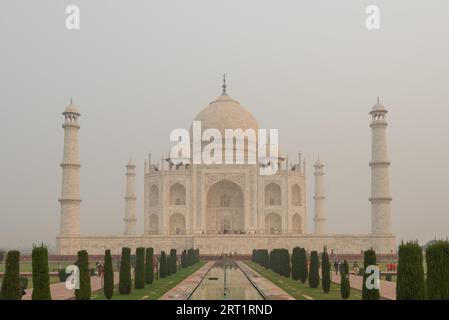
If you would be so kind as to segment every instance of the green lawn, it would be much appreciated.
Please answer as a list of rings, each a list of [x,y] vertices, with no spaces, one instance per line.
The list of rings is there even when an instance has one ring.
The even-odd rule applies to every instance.
[[[245,263],[252,268],[262,276],[266,278],[284,290],[293,297],[298,300],[308,300],[312,299],[317,300],[341,300],[340,290],[340,286],[334,283],[331,283],[331,288],[329,293],[324,293],[320,285],[318,288],[310,288],[307,281],[303,284],[299,281],[298,281],[278,275],[271,270],[263,267],[251,261],[246,261]],[[361,300],[361,291],[351,288],[351,294],[348,300]]]
[[[112,300],[156,300],[162,296],[165,293],[174,287],[200,268],[206,263],[201,261],[194,265],[187,268],[182,269],[175,274],[165,278],[160,278],[154,281],[152,285],[148,285],[143,289],[132,289],[131,294],[127,295],[120,295],[118,292],[118,285],[115,286],[114,293]],[[102,289],[93,293],[92,299],[97,300],[106,300]]]

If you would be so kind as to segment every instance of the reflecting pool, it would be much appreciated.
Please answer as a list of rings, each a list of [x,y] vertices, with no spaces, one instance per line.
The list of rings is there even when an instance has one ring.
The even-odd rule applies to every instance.
[[[256,288],[252,284],[238,266],[233,261],[219,261],[210,269],[200,284],[192,294],[189,299],[194,300],[263,300],[263,298]]]

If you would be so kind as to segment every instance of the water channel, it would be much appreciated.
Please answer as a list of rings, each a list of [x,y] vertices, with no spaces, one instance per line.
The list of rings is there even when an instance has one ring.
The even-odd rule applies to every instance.
[[[191,295],[189,299],[190,300],[263,300],[264,298],[248,279],[239,267],[233,261],[217,261],[199,285]]]

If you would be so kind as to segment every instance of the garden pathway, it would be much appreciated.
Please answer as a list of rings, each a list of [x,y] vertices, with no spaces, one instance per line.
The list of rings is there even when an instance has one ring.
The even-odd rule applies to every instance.
[[[65,285],[65,282],[58,282],[60,283],[51,284],[50,287],[52,298],[52,300],[68,300],[74,298],[74,290],[68,290]],[[100,277],[95,276],[91,278],[91,287],[93,292],[102,288],[102,281]],[[31,300],[32,292],[33,288],[26,290],[26,294],[22,298],[22,300]],[[119,277],[118,272],[114,272],[114,283],[118,283]]]

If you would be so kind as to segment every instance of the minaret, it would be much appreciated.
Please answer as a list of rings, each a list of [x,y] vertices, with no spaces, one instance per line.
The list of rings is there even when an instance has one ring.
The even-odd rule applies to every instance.
[[[314,220],[315,224],[314,234],[321,235],[326,233],[325,222],[326,224],[325,207],[325,199],[324,176],[324,172],[323,170],[324,166],[321,162],[319,158],[318,159],[314,166],[315,187],[314,194],[314,200],[315,204],[314,208],[315,212]]]
[[[62,177],[61,196],[59,200],[61,206],[60,229],[59,236],[71,236],[80,234],[80,201],[81,203],[79,188],[79,170],[81,166],[79,160],[78,131],[80,128],[78,121],[80,114],[77,108],[73,105],[72,100],[70,104],[63,113],[65,121],[62,126],[64,130],[64,141],[63,160],[61,164],[62,172]]]
[[[387,143],[386,130],[387,126],[386,117],[387,111],[384,106],[380,103],[378,98],[376,103],[370,113],[372,117],[372,121],[370,125],[372,129],[372,159],[370,163],[371,171],[371,196],[369,200],[371,203],[371,234],[390,234],[390,204],[392,199],[390,195],[389,184],[389,172],[390,161],[388,160]]]
[[[136,177],[135,169],[136,167],[132,159],[130,159],[126,166],[126,179],[127,183],[126,187],[125,206],[125,219],[124,217],[125,225],[125,235],[136,235],[135,225],[136,227],[136,206],[135,183],[135,175]]]

